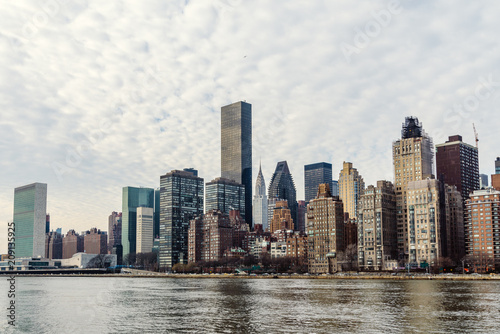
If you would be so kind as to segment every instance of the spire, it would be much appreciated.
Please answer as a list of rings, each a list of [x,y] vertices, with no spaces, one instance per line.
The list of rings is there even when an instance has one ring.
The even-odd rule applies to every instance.
[[[256,182],[255,195],[258,196],[264,196],[266,195],[265,182],[262,172],[261,163],[260,161],[259,167],[259,171]]]

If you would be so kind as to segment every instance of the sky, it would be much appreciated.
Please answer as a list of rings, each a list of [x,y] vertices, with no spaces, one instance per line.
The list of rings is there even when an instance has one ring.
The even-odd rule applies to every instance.
[[[122,186],[159,187],[159,176],[172,170],[193,167],[206,182],[220,176],[220,107],[243,99],[253,106],[253,176],[255,184],[260,160],[267,186],[278,161],[287,160],[297,188],[297,199],[304,198],[304,165],[323,161],[332,163],[334,178],[338,177],[343,161],[352,162],[369,185],[379,180],[394,180],[391,144],[400,137],[405,116],[417,116],[436,145],[445,142],[450,135],[461,134],[465,142],[475,145],[473,122],[479,135],[480,172],[488,175],[494,173],[494,161],[500,154],[498,147],[500,80],[500,45],[498,41],[500,3],[494,0],[477,2],[464,0],[421,1],[197,0],[98,1],[94,0],[19,0],[0,3],[0,222],[0,253],[6,251],[7,222],[12,221],[14,188],[35,182],[48,183],[48,211],[51,215],[51,228],[74,229],[78,232],[96,227],[106,231],[108,215],[113,211],[121,211]]]

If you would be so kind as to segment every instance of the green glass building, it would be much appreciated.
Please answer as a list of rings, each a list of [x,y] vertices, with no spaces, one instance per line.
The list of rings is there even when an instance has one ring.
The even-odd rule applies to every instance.
[[[25,186],[19,187],[14,190],[14,213],[13,220],[15,224],[16,235],[15,248],[16,258],[29,257],[45,257],[45,240],[46,220],[47,198],[47,184],[35,183]]]
[[[122,235],[123,257],[125,258],[126,255],[132,253],[132,254],[136,253],[136,239],[137,217],[137,208],[140,207],[154,208],[154,189],[149,188],[123,187],[122,206]]]

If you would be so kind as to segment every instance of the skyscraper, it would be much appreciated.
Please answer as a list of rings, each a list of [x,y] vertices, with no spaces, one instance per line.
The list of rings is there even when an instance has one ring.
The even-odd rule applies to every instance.
[[[245,187],[241,184],[229,179],[221,178],[217,178],[206,184],[205,195],[205,212],[208,212],[212,210],[219,210],[228,215],[230,211],[235,210],[240,211],[240,215],[244,218],[246,214],[245,207]]]
[[[495,163],[495,174],[500,174],[500,157],[497,157]]]
[[[262,225],[262,229],[265,230],[268,228],[268,199],[266,194],[265,181],[262,172],[261,165],[259,171],[256,182],[255,194],[253,202],[253,226],[258,225]]]
[[[358,214],[358,260],[360,268],[380,270],[386,268],[387,261],[397,259],[397,243],[396,198],[393,184],[388,181],[378,181],[376,187],[369,185],[360,199],[360,206]]]
[[[154,189],[150,188],[145,188],[123,187],[122,216],[122,235],[123,257],[127,256],[127,254],[132,254],[136,253],[137,227],[137,208],[140,207],[154,208]]]
[[[176,263],[188,263],[188,232],[190,221],[191,220],[203,214],[204,202],[204,180],[191,171],[183,171],[175,170],[160,177],[160,216],[159,267],[163,270],[170,270]]]
[[[294,182],[286,161],[283,161],[278,163],[275,171],[272,177],[269,187],[268,195],[269,199],[276,198],[285,199],[288,203],[288,208],[290,209],[292,217],[294,224],[297,224],[297,209],[296,190]],[[299,228],[295,225],[295,229]]]
[[[317,194],[319,185],[322,184],[329,184],[332,190],[332,164],[324,162],[319,163],[311,164],[304,166],[305,187],[305,199],[306,203],[315,198]]]
[[[332,197],[328,184],[323,184],[319,186],[317,197],[310,202],[307,208],[308,238],[308,263],[309,273],[315,274],[322,273],[333,273],[338,271],[337,258],[338,253],[345,250],[344,241],[344,219],[343,204],[338,197]]]
[[[154,238],[158,238],[159,234],[159,230],[160,212],[160,190],[158,187],[154,192],[154,201],[155,199],[154,208],[154,225],[153,234]]]
[[[245,219],[248,225],[252,225],[252,125],[252,109],[251,104],[244,102],[237,102],[221,108],[221,177],[232,180],[245,186]]]
[[[407,187],[409,182],[435,178],[432,173],[433,157],[433,146],[432,139],[426,134],[417,118],[407,116],[403,125],[400,139],[393,142],[393,159],[395,175],[395,184],[397,219],[397,230],[398,258],[403,259],[408,257],[408,234],[409,232],[407,224],[408,217],[407,206]]]
[[[489,186],[488,177],[486,174],[481,174],[479,175],[480,183],[480,187],[481,189],[486,188]]]
[[[291,215],[291,211],[288,209],[288,205],[286,201],[277,202],[273,212],[273,215],[270,226],[270,232],[273,233],[279,230],[294,230],[294,223],[293,219]]]
[[[486,189],[482,190],[476,190],[467,201],[466,206],[467,215],[466,226],[469,226],[466,230],[466,251],[469,258],[469,264],[475,267],[476,271],[483,272],[492,271],[500,267],[500,252],[497,247],[500,243],[500,229],[499,222],[500,200],[500,191],[492,189]]]
[[[339,192],[339,196],[343,203],[344,207],[344,213],[348,213],[350,218],[357,219],[359,197],[363,194],[365,186],[362,176],[358,173],[357,169],[353,167],[352,163],[348,162],[343,162],[343,168],[340,173],[338,182]]]
[[[138,207],[137,210],[137,253],[148,253],[152,252],[153,247],[154,235],[153,236],[154,228],[154,211],[152,208],[142,207]]]
[[[45,257],[46,223],[47,193],[47,184],[35,183],[25,186],[19,187],[14,190],[14,213],[13,220],[15,224],[16,234],[16,258],[27,257]]]
[[[115,246],[121,245],[122,231],[122,213],[114,212],[108,217],[108,251],[110,254]]]
[[[456,186],[462,197],[465,205],[466,200],[473,191],[479,189],[479,181],[478,152],[477,148],[471,145],[464,143],[460,135],[451,136],[445,143],[436,145],[436,156],[437,178],[443,183],[450,185]]]

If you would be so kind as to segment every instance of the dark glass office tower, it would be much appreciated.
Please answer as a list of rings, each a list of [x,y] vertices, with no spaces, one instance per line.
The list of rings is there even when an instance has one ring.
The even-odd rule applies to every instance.
[[[154,189],[147,188],[123,187],[122,206],[122,235],[123,257],[131,253],[136,253],[136,239],[137,217],[137,207],[143,207],[154,208]]]
[[[495,174],[500,174],[500,157],[497,157],[495,163]]]
[[[221,177],[232,180],[245,186],[245,220],[251,227],[252,223],[252,109],[251,104],[244,102],[237,102],[221,108]]]
[[[160,236],[159,245],[159,266],[161,270],[170,270],[175,264],[180,263],[188,264],[188,232],[190,220],[198,217],[203,214],[203,206],[204,185],[203,178],[197,177],[197,171],[183,171],[175,170],[160,177],[160,223],[159,232]]]
[[[160,212],[160,190],[158,187],[154,192],[155,201],[154,206],[154,223],[153,236],[154,238],[158,238],[159,234],[159,230]]]
[[[316,197],[318,192],[318,188],[320,184],[329,184],[331,190],[332,188],[332,164],[323,162],[304,166],[305,186],[305,198],[306,204]]]
[[[298,230],[297,209],[296,192],[296,188],[293,179],[286,161],[278,163],[275,171],[273,175],[269,186],[268,197],[270,199],[277,198],[285,200],[288,202],[288,208],[290,209],[293,221],[294,221],[295,230]]]
[[[217,178],[206,184],[206,193],[205,212],[208,212],[212,210],[218,210],[228,215],[231,210],[238,210],[243,219],[245,216],[245,188],[243,185],[231,180],[222,178]]]

